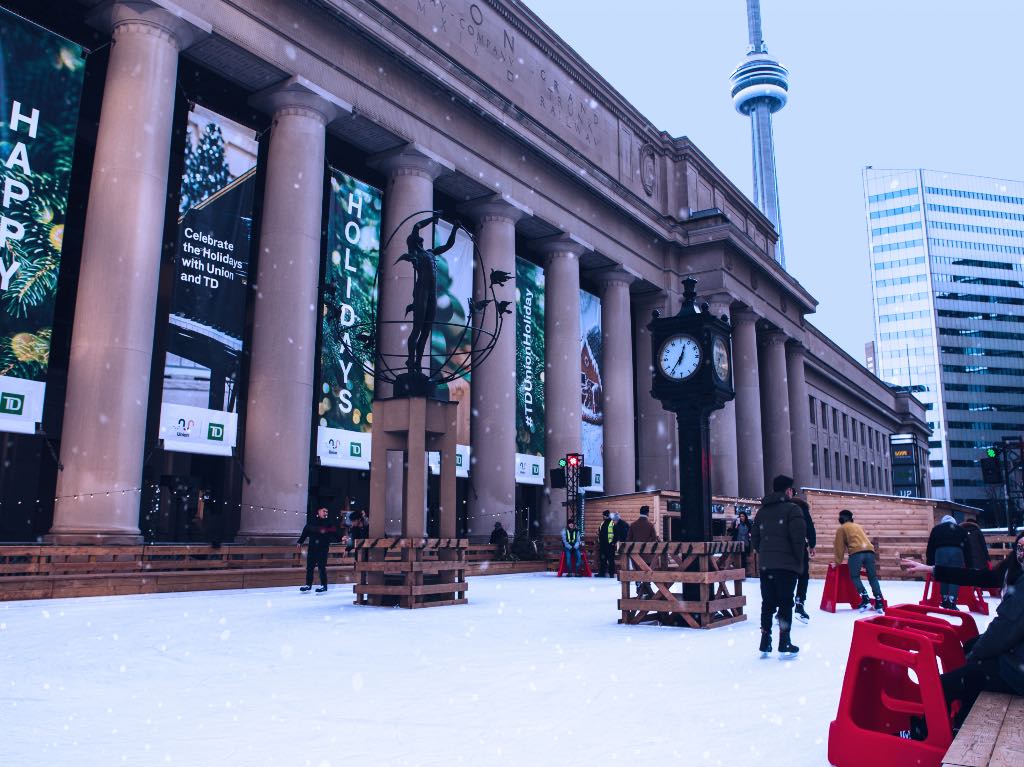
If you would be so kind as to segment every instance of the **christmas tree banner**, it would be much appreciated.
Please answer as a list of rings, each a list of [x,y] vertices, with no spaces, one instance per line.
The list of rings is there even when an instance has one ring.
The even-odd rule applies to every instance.
[[[330,179],[327,255],[325,269],[318,396],[317,455],[322,465],[362,469],[369,468],[372,424],[373,376],[365,372],[360,361],[354,358],[347,343],[352,326],[370,321],[376,301],[376,274],[379,260],[382,196],[379,190],[332,168]]]
[[[464,230],[458,230],[454,245],[437,260],[437,307],[434,327],[431,337],[431,366],[432,374],[443,368],[452,370],[466,366],[472,351],[472,335],[466,326],[473,286],[474,260],[473,241]],[[470,417],[471,403],[470,392],[471,378],[468,374],[447,384],[449,399],[457,403],[457,434],[456,477],[468,477],[470,472]],[[445,221],[440,221],[434,229],[434,246],[441,246],[448,242],[453,225]],[[439,474],[439,453],[429,453],[428,464],[433,474]]]
[[[253,131],[199,106],[190,111],[184,173],[181,181],[178,227],[164,374],[159,433],[165,450],[229,456],[236,444],[237,418],[237,397],[246,310],[257,153],[256,137]]]
[[[2,207],[0,211],[0,431],[32,434],[41,420],[73,155],[85,65],[82,48],[0,8],[0,157],[3,161]]]
[[[602,363],[601,301],[596,296],[581,290],[580,295],[581,363],[581,442],[585,465],[592,467],[593,483],[584,489],[595,491],[603,491],[603,391],[601,371]]]
[[[544,331],[545,293],[545,277],[543,269],[523,259],[516,257],[516,320],[514,328],[516,345],[516,483],[544,485],[545,422],[544,398],[545,341]]]

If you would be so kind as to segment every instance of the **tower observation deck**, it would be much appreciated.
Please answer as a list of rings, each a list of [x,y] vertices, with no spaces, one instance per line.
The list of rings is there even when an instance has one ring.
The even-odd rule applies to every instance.
[[[736,111],[751,117],[754,202],[773,223],[779,235],[775,258],[785,268],[783,243],[772,126],[772,114],[783,108],[787,102],[789,85],[788,70],[766,51],[761,25],[760,0],[747,0],[749,48],[747,56],[736,68],[730,76],[731,93]]]

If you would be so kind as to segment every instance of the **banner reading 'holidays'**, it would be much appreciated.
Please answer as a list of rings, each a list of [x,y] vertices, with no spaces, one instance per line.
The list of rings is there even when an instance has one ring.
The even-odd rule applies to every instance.
[[[544,321],[545,305],[545,275],[543,269],[523,259],[516,257],[516,321],[514,329],[516,342],[516,483],[544,485],[545,423],[545,390],[544,385],[545,351]]]
[[[41,422],[75,139],[85,66],[82,47],[0,9],[0,157],[3,179],[0,215],[0,431],[33,434]]]
[[[603,407],[601,302],[598,297],[581,290],[580,295],[581,367],[581,443],[586,465],[592,467],[592,484],[584,489],[603,492]]]

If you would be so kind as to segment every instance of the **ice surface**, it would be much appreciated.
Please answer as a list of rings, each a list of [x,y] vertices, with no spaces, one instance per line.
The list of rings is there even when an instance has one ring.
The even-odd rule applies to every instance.
[[[610,579],[557,579],[551,573],[472,578],[469,605],[414,611],[353,606],[350,585],[333,586],[325,595],[301,594],[295,589],[262,589],[0,603],[0,763],[3,767],[184,764],[336,767],[340,765],[555,765],[636,764],[721,765],[826,765],[827,726],[835,714],[855,613],[845,608],[834,615],[818,611],[822,581],[810,582],[811,623],[794,625],[794,642],[802,648],[797,660],[759,659],[758,581],[746,581],[749,621],[709,632],[649,626],[618,626],[616,604],[620,584]],[[920,599],[921,583],[884,583],[889,604]]]

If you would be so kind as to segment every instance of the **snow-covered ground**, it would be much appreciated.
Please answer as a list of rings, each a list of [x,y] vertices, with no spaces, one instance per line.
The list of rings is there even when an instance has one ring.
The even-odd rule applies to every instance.
[[[558,579],[549,573],[471,578],[470,605],[411,611],[353,606],[350,585],[333,586],[325,595],[303,594],[292,588],[32,601],[0,603],[0,764],[6,767],[181,764],[337,767],[341,765],[594,765],[598,764],[825,765],[828,724],[835,715],[855,614],[844,608],[834,615],[813,609],[811,622],[793,629],[801,651],[797,660],[761,659],[757,651],[758,581],[747,581],[749,621],[713,631],[617,625],[616,580]],[[919,600],[920,583],[885,583],[889,603]],[[819,604],[822,581],[812,581],[809,603]]]

